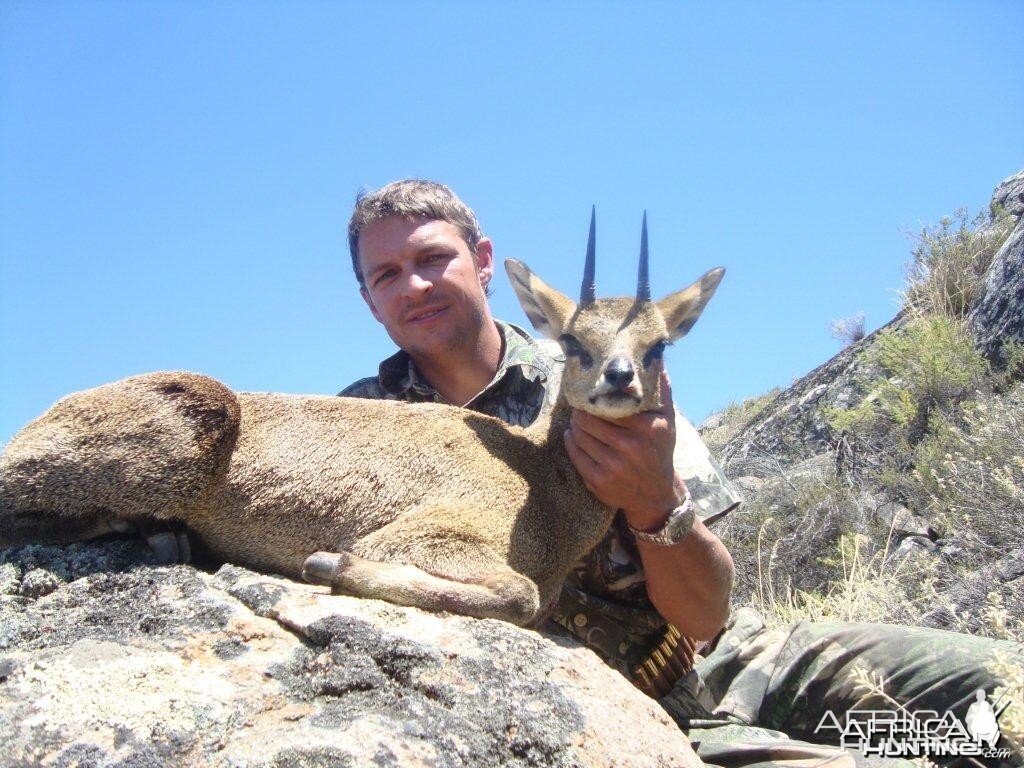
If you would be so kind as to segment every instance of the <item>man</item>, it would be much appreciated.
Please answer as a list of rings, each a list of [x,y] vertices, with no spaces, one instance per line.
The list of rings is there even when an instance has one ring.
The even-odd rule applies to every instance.
[[[594,496],[620,511],[604,541],[579,564],[569,579],[552,617],[665,706],[699,743],[698,752],[705,761],[735,765],[813,760],[816,765],[851,765],[848,752],[796,741],[752,725],[769,725],[812,737],[817,722],[807,701],[847,708],[860,701],[851,664],[836,662],[842,649],[864,648],[847,656],[874,669],[892,669],[892,655],[930,654],[946,641],[931,635],[909,637],[856,625],[802,625],[770,633],[753,611],[739,611],[724,633],[732,575],[732,561],[719,539],[698,518],[687,536],[666,539],[666,522],[689,491],[705,520],[716,519],[740,503],[693,428],[674,412],[667,380],[661,410],[612,421],[575,411],[565,439],[567,453]],[[535,341],[519,328],[493,319],[485,296],[494,272],[493,245],[481,232],[473,212],[446,187],[429,181],[397,181],[357,201],[348,229],[352,264],[364,301],[401,350],[382,363],[377,376],[358,381],[340,393],[346,396],[442,402],[477,410],[525,426],[552,405],[564,357],[555,343]],[[980,670],[937,682],[913,671],[904,677],[901,690],[923,706],[943,701],[992,683]],[[992,650],[977,644],[942,658],[949,669],[966,666],[975,654]]]
[[[473,213],[445,188],[422,181],[389,186],[359,204],[350,235],[355,269],[363,299],[402,351],[384,363],[379,377],[357,383],[342,394],[437,401],[474,408],[524,425],[538,416],[546,391],[555,394],[553,387],[520,388],[518,396],[509,392],[523,374],[522,364],[541,358],[549,370],[562,358],[558,347],[540,347],[522,331],[492,318],[485,293],[494,271],[492,243],[481,234]],[[661,411],[611,423],[577,411],[566,439],[567,452],[592,492],[607,505],[622,509],[625,524],[647,532],[663,527],[670,512],[682,502],[687,486],[675,473],[672,460],[675,441],[674,411],[669,401]],[[639,554],[652,602],[682,633],[701,641],[713,637],[725,623],[732,572],[731,559],[721,542],[698,521],[687,538],[674,548],[641,543]],[[491,409],[507,399],[535,401],[512,419]],[[736,499],[725,490],[721,504],[734,505]],[[426,217],[432,211],[451,220]]]

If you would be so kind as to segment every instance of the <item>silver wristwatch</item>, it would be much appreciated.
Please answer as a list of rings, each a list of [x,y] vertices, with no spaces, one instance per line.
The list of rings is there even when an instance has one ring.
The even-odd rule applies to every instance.
[[[644,532],[628,526],[637,540],[660,546],[671,546],[683,540],[691,531],[695,521],[695,507],[688,489],[682,503],[672,510],[663,526],[658,530],[651,532]]]

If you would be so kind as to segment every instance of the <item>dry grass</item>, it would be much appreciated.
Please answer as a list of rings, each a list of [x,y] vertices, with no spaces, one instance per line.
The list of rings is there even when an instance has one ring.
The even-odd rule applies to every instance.
[[[866,335],[865,324],[865,316],[864,312],[859,312],[849,317],[833,320],[831,324],[831,335],[838,340],[842,341],[845,347],[863,339]]]
[[[765,559],[761,537],[758,542],[758,582],[751,603],[763,615],[770,626],[781,626],[804,620],[816,622],[857,622],[907,624],[917,623],[932,606],[933,590],[929,588],[930,578],[925,580],[924,589],[909,591],[906,586],[920,579],[922,566],[912,555],[891,551],[891,534],[882,550],[867,555],[869,540],[861,534],[843,536],[837,548],[839,573],[821,593],[794,587],[789,575],[780,582],[775,571],[778,566],[775,545]]]
[[[982,392],[952,416],[934,419],[929,435],[913,450],[914,471],[905,480],[901,491],[912,503],[957,538],[964,549],[964,565],[977,565],[1001,556],[1020,545],[1020,531],[1024,529],[1024,385],[1019,385],[1003,396]]]
[[[981,292],[985,274],[994,257],[1013,229],[1014,220],[1002,212],[980,214],[972,218],[965,209],[960,209],[951,217],[946,217],[936,226],[923,228],[917,236],[911,263],[907,269],[907,286],[903,295],[904,308],[916,315],[942,315],[952,318],[964,318]]]
[[[732,554],[736,567],[734,593],[739,601],[753,600],[756,592],[767,596],[765,575],[770,579],[772,592],[782,600],[787,592],[816,592],[839,576],[841,565],[831,554],[835,552],[844,533],[866,533],[868,524],[863,510],[826,467],[820,471],[798,476],[779,475],[769,478],[762,487],[747,500],[739,514],[727,517],[716,531]]]

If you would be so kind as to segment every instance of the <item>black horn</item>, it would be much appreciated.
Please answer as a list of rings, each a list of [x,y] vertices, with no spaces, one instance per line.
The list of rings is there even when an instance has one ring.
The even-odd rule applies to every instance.
[[[636,297],[636,302],[650,302],[650,297],[649,265],[648,248],[647,219],[646,210],[643,217],[641,240],[641,246]]]
[[[585,306],[594,302],[596,297],[595,272],[595,245],[596,223],[596,207],[592,205],[592,211],[585,265],[580,297],[580,305]]]

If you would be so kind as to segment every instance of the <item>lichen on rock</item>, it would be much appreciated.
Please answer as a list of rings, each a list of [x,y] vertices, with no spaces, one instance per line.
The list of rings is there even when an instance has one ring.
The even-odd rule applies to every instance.
[[[333,595],[322,589],[225,565],[214,575],[189,566],[156,566],[141,543],[113,540],[58,547],[25,547],[0,552],[0,731],[6,735],[0,765],[222,765],[226,766],[365,765],[513,766],[698,765],[685,737],[664,712],[586,649],[563,637],[557,641],[498,621],[428,614],[415,609]]]

